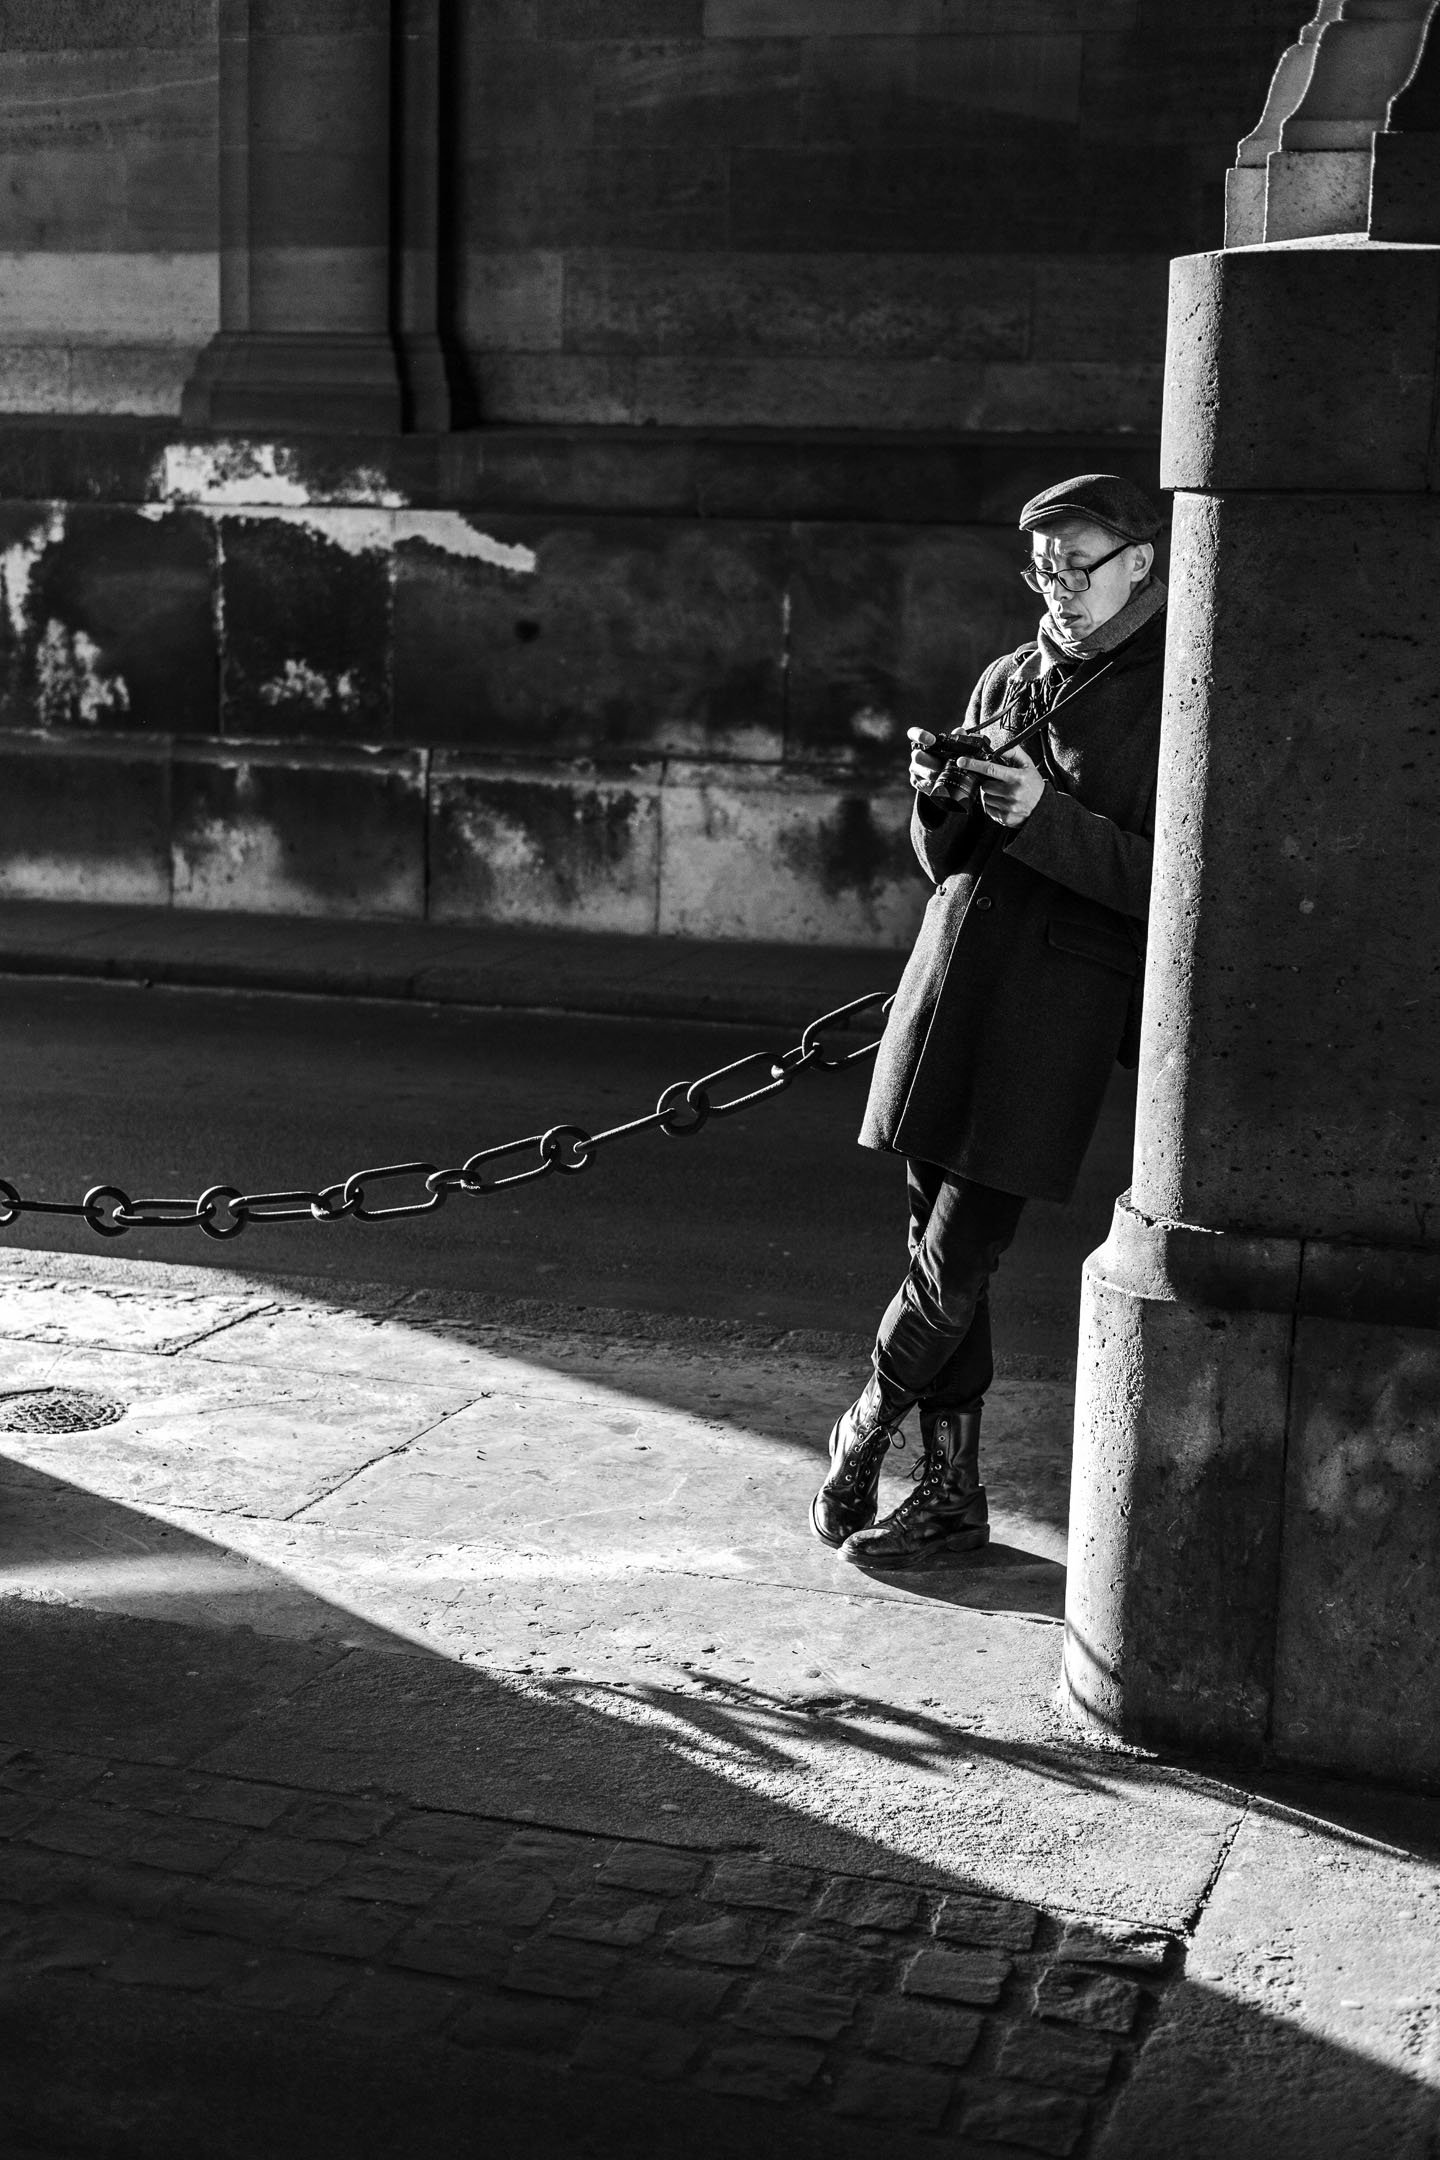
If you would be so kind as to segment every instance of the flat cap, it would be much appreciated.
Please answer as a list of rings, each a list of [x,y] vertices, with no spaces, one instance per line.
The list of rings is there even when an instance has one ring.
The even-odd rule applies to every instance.
[[[1067,517],[1082,517],[1123,539],[1148,542],[1159,530],[1164,519],[1154,503],[1134,483],[1118,475],[1090,472],[1067,479],[1032,497],[1023,507],[1018,522],[1022,533]]]

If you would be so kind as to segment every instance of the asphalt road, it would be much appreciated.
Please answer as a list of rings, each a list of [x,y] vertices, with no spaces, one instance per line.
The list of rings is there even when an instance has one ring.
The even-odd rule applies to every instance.
[[[595,1129],[650,1110],[660,1089],[765,1045],[764,1032],[727,1026],[424,1007],[395,1002],[167,989],[12,978],[0,981],[5,1053],[0,1173],[27,1194],[77,1200],[94,1183],[115,1182],[132,1194],[193,1194],[213,1182],[267,1191],[336,1181],[357,1167],[416,1157],[457,1164],[471,1150],[570,1119]],[[28,1215],[0,1233],[7,1244],[426,1286],[452,1286],[567,1305],[630,1308],[813,1328],[870,1330],[903,1267],[903,1178],[899,1163],[853,1145],[865,1090],[864,1065],[842,1075],[807,1075],[790,1091],[683,1142],[652,1132],[604,1151],[584,1176],[558,1177],[386,1226],[305,1223],[258,1227],[223,1245],[191,1231],[137,1232],[105,1245],[72,1219]],[[1031,1206],[996,1290],[997,1336],[1013,1360],[1063,1367],[1073,1355],[1081,1260],[1104,1236],[1114,1194],[1128,1182],[1133,1084],[1119,1074],[1074,1202]]]

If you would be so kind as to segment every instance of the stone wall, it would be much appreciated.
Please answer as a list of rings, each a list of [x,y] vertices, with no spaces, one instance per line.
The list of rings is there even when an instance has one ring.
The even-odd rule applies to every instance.
[[[839,0],[471,0],[450,10],[443,226],[448,300],[486,419],[516,422],[1152,432],[1158,424],[1167,258],[1219,240],[1224,170],[1297,14],[1288,0]],[[0,410],[176,414],[188,367],[217,324],[216,0],[7,0],[0,7]]]
[[[906,841],[905,726],[958,715],[983,661],[1029,634],[1035,605],[1019,578],[1014,506],[1065,461],[1093,462],[1103,443],[893,446],[880,466],[871,444],[731,443],[643,430],[571,439],[547,430],[280,445],[184,439],[160,424],[28,422],[0,432],[0,894],[338,915],[390,915],[891,947],[912,930],[921,894]],[[1153,444],[1119,450],[1124,469],[1151,476]]]
[[[1293,1],[1023,0],[474,0],[440,8],[447,107],[436,129],[401,97],[393,174],[413,170],[417,126],[438,144],[440,310],[487,426],[447,434],[231,440],[177,429],[181,390],[219,321],[217,0],[0,0],[0,411],[0,893],[894,946],[912,930],[921,894],[905,841],[904,728],[956,717],[982,663],[1031,632],[1035,606],[1017,578],[1016,507],[1063,472],[1106,466],[1154,485],[1166,255],[1219,236],[1224,166],[1293,20]],[[267,127],[322,144],[328,46],[365,12],[343,0],[248,0],[258,22],[307,48],[305,82],[270,81]]]

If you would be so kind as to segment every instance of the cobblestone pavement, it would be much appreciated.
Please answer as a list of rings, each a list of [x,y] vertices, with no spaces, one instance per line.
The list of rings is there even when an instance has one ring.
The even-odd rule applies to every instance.
[[[0,1770],[0,1972],[9,1995],[52,1974],[85,1973],[112,1989],[172,1991],[385,2041],[421,2036],[472,2049],[816,2110],[933,2133],[939,2150],[959,2131],[969,2152],[990,2144],[1061,2157],[1081,2150],[1182,1962],[1177,1938],[1162,1931],[1044,1914],[1026,1903],[791,1867],[755,1851],[705,1853],[539,1829],[349,1794],[321,1793],[155,1766],[10,1750]]]
[[[0,2144],[3,2160],[662,2160],[861,2160],[883,2137],[887,2160],[1047,2154],[1138,2160],[1434,2160],[1440,2133],[1440,1802],[1161,1761],[1077,1731],[1055,1700],[1065,1537],[1067,1390],[1045,1380],[1001,1382],[986,1411],[995,1541],[981,1558],[888,1578],[848,1568],[806,1532],[806,1504],[862,1344],[438,1294],[9,1252],[0,1256]]]

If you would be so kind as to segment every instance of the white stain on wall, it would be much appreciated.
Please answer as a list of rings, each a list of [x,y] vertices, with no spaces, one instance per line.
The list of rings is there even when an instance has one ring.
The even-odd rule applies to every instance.
[[[39,716],[43,726],[60,727],[75,720],[92,725],[113,714],[128,712],[131,700],[123,676],[105,671],[100,646],[82,630],[71,629],[52,617],[47,622],[36,651]]]
[[[272,708],[282,703],[298,701],[322,710],[334,704],[347,711],[353,709],[360,697],[355,672],[348,669],[333,677],[299,659],[288,658],[281,673],[260,685],[257,693],[261,701]]]
[[[4,603],[11,630],[17,641],[25,636],[29,626],[29,597],[35,569],[41,556],[48,548],[61,542],[65,535],[65,514],[62,505],[54,504],[39,518],[28,536],[0,552],[0,582],[3,586]]]
[[[458,511],[412,509],[371,470],[362,467],[328,488],[322,501],[298,472],[296,454],[282,444],[220,442],[213,444],[170,444],[163,451],[151,478],[157,500],[143,506],[142,514],[157,520],[180,506],[219,516],[260,516],[299,526],[351,555],[389,551],[406,542],[418,542],[459,559],[478,561],[504,571],[528,576],[538,568],[535,550],[523,544],[508,542],[476,528]]]

